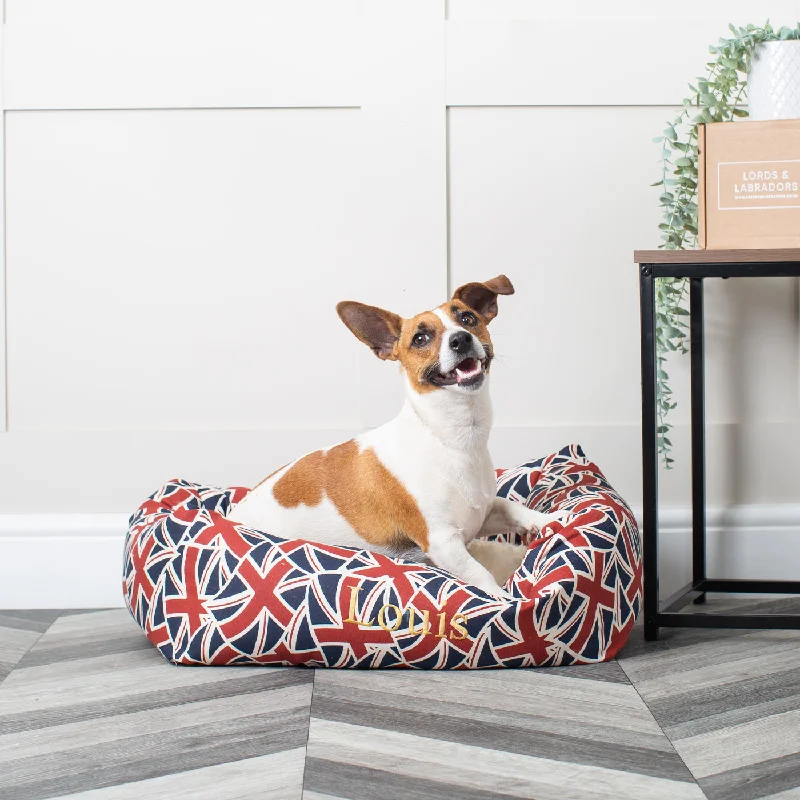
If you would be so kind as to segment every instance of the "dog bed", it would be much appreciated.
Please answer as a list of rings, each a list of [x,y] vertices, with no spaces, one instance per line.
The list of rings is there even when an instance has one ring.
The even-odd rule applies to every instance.
[[[530,544],[522,564],[505,586],[517,600],[497,599],[435,568],[366,551],[281,538],[239,525],[225,516],[248,489],[217,489],[173,479],[149,498],[131,518],[125,544],[123,589],[126,605],[147,636],[167,660],[180,665],[282,664],[320,667],[454,669],[567,665],[612,659],[626,642],[641,604],[641,551],[639,533],[631,510],[577,445],[498,474],[498,494],[545,512],[569,510],[565,524],[552,523]]]

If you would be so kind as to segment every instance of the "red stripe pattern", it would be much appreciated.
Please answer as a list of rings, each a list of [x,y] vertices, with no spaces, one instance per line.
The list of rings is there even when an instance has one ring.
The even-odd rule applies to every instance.
[[[174,664],[273,664],[355,668],[460,669],[562,665],[598,662],[613,658],[627,640],[641,604],[641,547],[639,533],[631,510],[577,445],[551,455],[498,474],[498,494],[545,512],[563,508],[572,512],[565,524],[551,523],[529,547],[523,563],[506,585],[516,600],[498,600],[438,569],[362,550],[284,539],[239,525],[225,517],[230,508],[248,492],[242,488],[224,490],[171,479],[132,515],[124,549],[123,591],[128,608],[151,642]]]

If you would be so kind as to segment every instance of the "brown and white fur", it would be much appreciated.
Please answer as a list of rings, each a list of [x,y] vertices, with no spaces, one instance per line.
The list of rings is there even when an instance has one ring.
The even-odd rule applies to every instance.
[[[310,453],[276,471],[252,490],[229,514],[237,522],[281,536],[373,550],[395,557],[419,557],[422,551],[433,564],[493,595],[508,596],[499,585],[510,573],[508,553],[494,560],[486,547],[474,547],[475,554],[489,569],[470,554],[469,546],[474,538],[509,532],[529,536],[560,515],[545,515],[496,496],[495,476],[487,445],[493,418],[487,383],[494,351],[487,326],[497,314],[497,296],[514,294],[512,283],[502,275],[482,283],[469,283],[456,289],[451,300],[434,309],[404,320],[392,312],[350,301],[339,303],[336,310],[347,327],[381,359],[401,362],[406,385],[406,402],[396,418],[343,444]],[[521,560],[522,548],[514,548],[516,564]]]

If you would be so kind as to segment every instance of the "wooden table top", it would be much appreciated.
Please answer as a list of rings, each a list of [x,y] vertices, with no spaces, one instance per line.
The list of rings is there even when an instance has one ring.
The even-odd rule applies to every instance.
[[[777,248],[775,249],[748,249],[722,250],[700,249],[672,250],[661,249],[657,250],[634,250],[634,262],[638,264],[711,264],[800,262],[800,248]]]

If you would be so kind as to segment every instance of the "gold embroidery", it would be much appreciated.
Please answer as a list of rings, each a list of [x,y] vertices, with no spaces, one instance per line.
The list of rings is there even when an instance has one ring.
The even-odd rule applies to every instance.
[[[394,604],[385,604],[378,610],[377,621],[378,626],[388,632],[399,631],[406,613]],[[419,612],[414,606],[407,607],[408,619],[407,636],[432,635],[430,611]],[[362,628],[374,627],[375,618],[365,621],[358,619],[358,595],[362,586],[351,586],[350,593],[349,613],[344,623],[354,624]],[[467,624],[469,620],[465,614],[457,613],[452,616],[449,621],[449,638],[453,640],[465,640],[468,636]],[[448,638],[448,620],[445,610],[436,614],[438,621],[438,632],[434,634],[436,638]],[[395,616],[392,625],[387,619],[387,615],[390,608]],[[421,627],[416,627],[421,612]]]
[[[394,631],[398,629],[402,621],[403,614],[399,608],[392,604],[387,604],[382,606],[378,614],[378,623],[380,627],[387,631]],[[393,609],[396,617],[394,625],[390,628],[386,623],[386,613],[388,609]]]
[[[423,612],[422,627],[417,630],[414,627],[416,619],[416,610],[413,606],[409,606],[409,616],[408,635],[426,635],[430,633],[430,611],[426,610]]]
[[[351,586],[351,593],[348,618],[344,621],[347,623],[351,623],[358,624],[358,620],[356,619],[357,601],[358,592],[361,590],[362,586]]]
[[[359,587],[351,587],[351,594],[349,612],[348,618],[343,622],[348,623],[352,623],[362,627],[371,627],[374,620],[370,620],[366,622],[361,621],[356,618],[357,604],[357,597],[362,587],[358,586]]]
[[[466,615],[457,612],[451,619],[451,626],[462,635],[458,636],[454,635],[452,631],[450,633],[450,639],[457,640],[462,640],[466,638],[468,633],[466,628],[467,620]],[[457,621],[462,619],[463,624]]]

